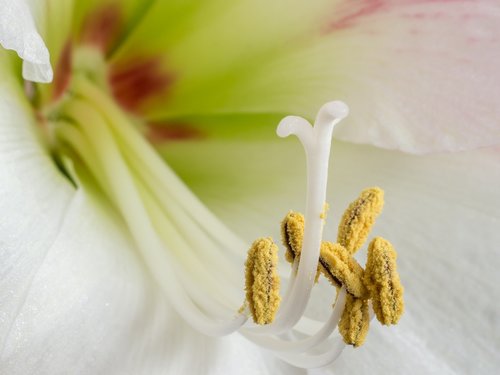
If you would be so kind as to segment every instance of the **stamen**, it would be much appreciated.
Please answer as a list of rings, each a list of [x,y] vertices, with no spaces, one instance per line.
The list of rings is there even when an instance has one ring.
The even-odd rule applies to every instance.
[[[342,245],[329,242],[322,242],[321,247],[316,280],[320,272],[336,287],[346,286],[348,292],[357,297],[368,297],[368,292],[363,283],[364,270],[345,248]],[[282,222],[282,240],[287,250],[285,254],[287,261],[293,262],[300,253],[303,239],[304,223],[304,219],[302,214],[290,211],[286,216]]]
[[[329,365],[333,363],[340,355],[345,347],[345,345],[341,340],[337,340],[333,342],[328,342],[326,346],[328,348],[327,351],[320,354],[315,354],[303,353],[297,354],[293,353],[282,354],[278,352],[275,355],[290,364],[297,367],[307,369],[312,369],[321,368]]]
[[[346,248],[353,255],[364,243],[374,223],[376,218],[380,213],[383,207],[383,191],[375,187],[373,188],[365,189],[356,200],[351,203],[345,212],[339,224],[337,242]]]
[[[241,257],[240,249],[245,247],[245,243],[223,224],[183,183],[179,178],[138,133],[131,125],[129,120],[121,111],[114,102],[97,87],[87,80],[80,76],[74,76],[72,84],[74,90],[86,100],[104,113],[117,137],[124,148],[133,153],[136,161],[141,164],[142,168],[147,170],[152,180],[148,182],[153,186],[171,187],[164,190],[163,194],[168,193],[174,202],[182,202],[184,210],[199,225],[203,226],[208,233],[212,233],[215,241],[224,246],[239,258]]]
[[[248,337],[257,344],[265,348],[279,352],[297,353],[306,351],[323,343],[330,336],[337,326],[345,304],[346,292],[345,288],[339,289],[339,291],[330,317],[317,332],[305,338],[293,341],[280,338],[272,337],[261,335],[256,335],[252,333],[246,332],[247,337]]]
[[[278,254],[278,248],[270,238],[261,238],[254,242],[248,252],[248,257],[245,265],[246,269],[246,299],[255,323],[262,325],[271,323],[274,319],[280,303],[279,289],[280,287],[280,279],[277,272]]]
[[[368,298],[374,298],[373,303],[380,321],[385,324],[396,323],[402,312],[402,289],[395,268],[395,253],[388,242],[380,238],[376,238],[370,245],[367,274],[346,248],[339,243],[322,242],[318,265],[318,270],[337,288],[343,287],[347,289],[347,300],[339,326],[339,331],[347,344],[357,347],[364,343],[369,327]],[[376,216],[380,212],[383,202],[383,192],[377,188],[365,189],[358,199],[352,203],[345,213],[340,228],[344,230],[340,236],[344,243],[351,247],[351,251],[356,251],[366,239]],[[282,223],[282,240],[287,249],[288,259],[296,264],[300,257],[305,221],[301,213],[291,212],[286,215]],[[372,278],[367,277],[372,274]]]
[[[343,337],[345,343],[357,347],[361,346],[364,342],[368,333],[370,318],[368,308],[368,301],[365,299],[357,298],[348,294],[346,298],[346,303],[339,325],[339,331]]]
[[[370,292],[373,308],[378,320],[383,324],[388,325],[397,323],[404,311],[403,290],[397,270],[396,262],[397,254],[391,244],[386,240],[380,237],[376,237],[370,244],[368,250],[368,256],[364,280],[366,285]]]
[[[296,212],[290,211],[285,217],[282,222],[281,226],[282,242],[286,249],[285,258],[289,263],[293,263],[296,256],[300,255],[301,250],[303,242],[304,222],[304,218],[302,214]]]
[[[339,287],[344,285],[349,293],[356,297],[363,298],[368,298],[368,292],[363,283],[364,270],[342,245],[329,242],[323,242],[321,248],[321,253],[319,263],[319,269],[330,282],[335,286]]]
[[[185,279],[179,276],[186,272],[179,267],[190,267],[189,260],[172,256],[175,252],[175,239],[170,237],[173,247],[167,245],[165,239],[160,236],[155,227],[158,218],[152,209],[153,205],[142,181],[138,180],[124,161],[123,145],[117,142],[113,137],[127,129],[132,129],[127,120],[114,125],[111,119],[104,117],[104,113],[109,115],[109,111],[103,112],[97,110],[85,100],[73,99],[62,108],[64,116],[73,122],[81,132],[81,136],[74,132],[58,132],[64,141],[77,145],[75,151],[87,156],[84,160],[90,163],[89,168],[101,182],[101,187],[108,195],[127,223],[150,270],[174,306],[192,326],[209,335],[225,335],[237,329],[247,320],[243,314],[233,318],[221,320],[221,315],[213,317],[207,315],[207,310],[212,313],[224,311],[222,304],[219,309],[214,305],[207,304],[202,294]],[[215,273],[208,274],[199,267],[200,272],[192,276],[199,278],[197,288],[203,287],[207,284],[218,285],[222,299],[232,300],[229,292],[235,288],[228,288],[218,284],[216,279],[211,276]],[[89,142],[72,143],[77,136]],[[164,191],[172,190],[172,185],[164,186]],[[100,96],[93,94],[93,100]],[[87,96],[89,91],[82,90]],[[137,133],[135,139],[140,139]],[[183,282],[179,283],[180,278]]]

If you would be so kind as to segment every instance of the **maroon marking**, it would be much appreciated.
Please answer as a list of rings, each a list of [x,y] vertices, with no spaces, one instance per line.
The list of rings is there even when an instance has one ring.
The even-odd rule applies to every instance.
[[[71,78],[72,64],[72,43],[68,40],[62,50],[54,72],[54,79],[53,83],[54,87],[53,93],[52,95],[54,101],[60,98],[68,86]]]
[[[164,71],[161,65],[161,60],[157,58],[138,58],[125,63],[121,62],[113,64],[110,68],[108,77],[115,99],[126,109],[133,112],[139,112],[143,105],[155,97],[164,98],[175,79],[174,74]]]
[[[150,123],[148,126],[146,135],[149,141],[154,144],[160,144],[171,141],[199,140],[206,138],[206,134],[201,131],[201,130],[184,123],[170,123]]]
[[[48,121],[44,114],[39,110],[34,110],[34,114],[36,122],[37,125],[41,128],[45,130],[48,126]]]
[[[88,14],[83,24],[81,39],[83,44],[91,44],[106,52],[112,45],[122,27],[123,21],[123,17],[119,3],[109,3]]]

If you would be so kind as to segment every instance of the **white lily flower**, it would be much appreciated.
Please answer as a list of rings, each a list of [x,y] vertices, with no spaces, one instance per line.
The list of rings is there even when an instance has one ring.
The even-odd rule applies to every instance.
[[[493,373],[500,366],[497,351],[500,334],[494,303],[500,296],[498,269],[500,260],[493,249],[498,244],[500,157],[497,147],[500,134],[495,122],[500,118],[494,96],[500,76],[494,61],[495,31],[500,9],[487,1],[363,1],[356,5],[341,1],[310,4],[246,1],[229,6],[223,1],[172,3],[110,2],[102,6],[96,0],[78,4],[47,0],[47,7],[37,4],[37,23],[51,53],[55,73],[53,85],[22,86],[19,60],[12,54],[0,51],[0,206],[4,215],[0,222],[0,372],[11,374],[104,373],[108,374],[301,373]],[[421,156],[334,141],[328,197],[331,208],[324,238],[332,238],[344,206],[365,186],[380,185],[387,191],[387,208],[375,231],[391,240],[399,251],[400,274],[406,287],[406,312],[397,328],[372,327],[367,344],[359,349],[347,349],[329,368],[306,370],[327,364],[306,350],[289,350],[285,341],[303,338],[299,332],[311,333],[330,316],[335,292],[320,282],[296,332],[274,336],[302,315],[301,306],[284,303],[284,313],[260,332],[249,324],[233,334],[246,320],[235,312],[243,301],[243,257],[252,240],[265,234],[279,238],[278,222],[287,209],[303,207],[305,169],[298,143],[265,139],[283,115],[296,114],[312,118],[319,104],[336,96],[350,102],[352,116],[337,127],[338,139],[413,152],[470,150],[453,153]],[[0,42],[24,59],[23,78],[44,82],[52,78],[47,52],[24,2],[1,0]],[[156,151],[145,141],[141,132],[157,145]],[[296,282],[299,290],[310,281]],[[230,335],[213,339],[206,334]]]

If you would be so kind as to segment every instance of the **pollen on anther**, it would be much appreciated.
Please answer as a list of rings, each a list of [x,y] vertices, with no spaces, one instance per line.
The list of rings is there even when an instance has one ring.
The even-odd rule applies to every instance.
[[[249,308],[255,323],[263,325],[271,323],[274,319],[280,303],[279,288],[280,290],[280,279],[277,271],[278,257],[278,248],[270,238],[261,238],[254,242],[248,252],[246,264],[246,297]]]
[[[344,213],[342,218],[339,224],[337,242],[346,248],[353,255],[364,243],[374,223],[376,218],[382,210],[384,201],[383,198],[383,191],[379,188],[375,187],[373,188],[365,189],[356,200],[352,202]]]
[[[293,263],[296,256],[299,256],[302,248],[304,228],[304,216],[301,214],[296,212],[290,211],[283,220],[281,224],[281,232],[283,245],[286,247],[285,257],[288,262]]]
[[[370,244],[368,250],[368,256],[365,273],[364,280],[372,299],[372,305],[378,320],[383,324],[388,325],[397,323],[404,311],[403,290],[397,270],[396,263],[397,253],[389,242],[381,237],[376,237]]]
[[[339,331],[343,338],[345,343],[357,347],[361,346],[365,341],[368,332],[370,317],[369,319],[368,300],[357,298],[347,293],[345,307],[338,326]]]
[[[368,298],[368,292],[363,282],[364,270],[345,248],[340,244],[328,242],[323,242],[321,246],[319,265],[319,269],[323,274],[334,286],[339,287],[344,285],[349,293],[357,297]]]

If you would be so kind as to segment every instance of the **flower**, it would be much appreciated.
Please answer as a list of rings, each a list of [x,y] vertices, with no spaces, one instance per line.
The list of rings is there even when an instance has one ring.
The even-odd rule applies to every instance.
[[[55,72],[53,85],[36,87],[30,102],[21,86],[19,62],[10,53],[1,55],[0,120],[1,207],[4,214],[1,224],[1,367],[8,373],[61,373],[70,368],[77,373],[168,373],[297,372],[235,334],[219,340],[206,338],[185,324],[180,312],[160,293],[139,254],[126,222],[116,209],[116,203],[94,183],[88,173],[77,158],[61,157],[59,167],[81,188],[76,190],[58,169],[45,148],[55,133],[41,129],[42,144],[35,139],[35,112],[42,123],[54,121],[54,114],[86,118],[100,105],[113,110],[120,103],[155,141],[183,137],[183,142],[160,143],[158,150],[195,193],[241,236],[251,239],[266,233],[293,204],[303,183],[295,143],[275,143],[265,138],[269,124],[291,112],[311,118],[318,104],[337,96],[349,102],[353,116],[337,134],[337,138],[415,152],[470,150],[464,153],[418,156],[338,142],[334,143],[331,222],[338,222],[339,211],[362,187],[382,184],[390,197],[377,233],[393,240],[400,253],[402,279],[407,286],[407,313],[396,331],[372,330],[369,340],[377,343],[345,354],[335,363],[335,371],[455,372],[472,368],[490,374],[497,366],[494,348],[498,338],[494,307],[498,295],[495,252],[499,216],[497,184],[500,177],[497,148],[482,148],[498,143],[496,94],[495,32],[498,7],[486,1],[362,1],[353,8],[348,3],[332,2],[331,8],[287,6],[249,1],[226,7],[222,1],[189,4],[128,2],[109,8],[90,1],[74,6],[53,0],[47,8],[39,5],[38,25],[48,46]],[[0,41],[7,48],[14,48],[25,61],[24,78],[50,80],[45,51],[23,4],[2,0]],[[74,67],[98,87],[103,78],[110,81],[110,95],[102,97],[82,80],[76,89],[68,83],[68,56],[74,57]],[[56,100],[75,89],[84,90],[95,107],[59,107]],[[74,47],[84,45],[98,46],[107,59],[93,49]],[[129,89],[147,83],[140,96]],[[115,23],[112,8],[124,13]],[[325,311],[310,311],[311,316],[321,316]],[[206,265],[225,261],[221,256]]]

